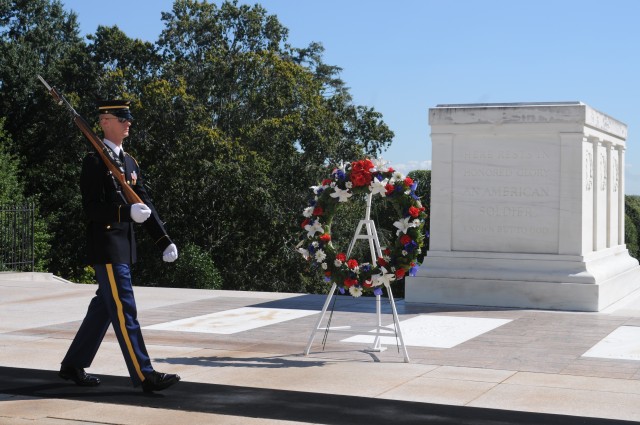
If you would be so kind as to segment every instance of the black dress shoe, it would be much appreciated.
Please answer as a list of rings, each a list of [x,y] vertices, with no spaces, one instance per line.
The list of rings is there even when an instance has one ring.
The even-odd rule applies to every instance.
[[[161,373],[154,371],[150,373],[145,375],[145,379],[142,383],[142,388],[144,392],[148,392],[159,391],[163,390],[171,386],[180,381],[180,376],[176,374],[169,374]]]
[[[100,382],[99,378],[87,374],[83,368],[78,368],[70,366],[62,366],[60,370],[58,375],[63,379],[68,380],[72,380],[76,385],[89,387],[98,386]]]

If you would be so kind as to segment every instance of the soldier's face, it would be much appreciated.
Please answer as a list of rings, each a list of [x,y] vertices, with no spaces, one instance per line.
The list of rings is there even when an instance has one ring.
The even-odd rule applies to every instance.
[[[129,136],[129,129],[131,125],[131,121],[130,121],[125,118],[119,117],[109,114],[102,114],[100,122],[106,137],[111,140],[114,137],[123,139]]]

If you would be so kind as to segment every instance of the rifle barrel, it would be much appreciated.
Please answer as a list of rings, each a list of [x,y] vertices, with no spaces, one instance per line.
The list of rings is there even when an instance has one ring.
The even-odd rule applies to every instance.
[[[75,110],[68,102],[61,93],[51,86],[40,76],[40,75],[36,75],[45,86],[49,92],[60,105],[64,104],[69,110],[73,116],[73,121],[93,147],[109,170],[119,183],[121,187],[126,201],[130,203],[144,203],[130,185],[127,183],[124,175],[119,168],[104,151],[106,148],[102,140],[93,132],[88,124]]]

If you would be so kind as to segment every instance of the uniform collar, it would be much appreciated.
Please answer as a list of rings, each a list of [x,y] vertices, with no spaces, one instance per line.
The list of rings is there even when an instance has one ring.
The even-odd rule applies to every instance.
[[[105,145],[106,145],[114,152],[116,156],[119,156],[122,149],[121,146],[118,146],[109,140],[105,138],[104,141]]]

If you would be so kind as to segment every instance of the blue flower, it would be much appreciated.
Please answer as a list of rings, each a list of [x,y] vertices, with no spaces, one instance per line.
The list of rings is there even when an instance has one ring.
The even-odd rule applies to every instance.
[[[409,273],[410,276],[415,277],[419,268],[417,265],[412,267],[411,266]]]
[[[415,193],[416,188],[417,190],[418,183],[416,180],[410,187],[410,196],[415,200],[419,200],[419,198]]]
[[[380,294],[381,296],[383,292],[381,288],[380,287],[376,287],[373,291],[374,295],[379,296]]]
[[[345,172],[341,169],[336,169],[332,174],[336,179],[341,180],[345,180],[346,176]]]
[[[408,252],[413,252],[418,246],[416,242],[412,240],[412,241],[406,244],[404,244],[404,249]]]

